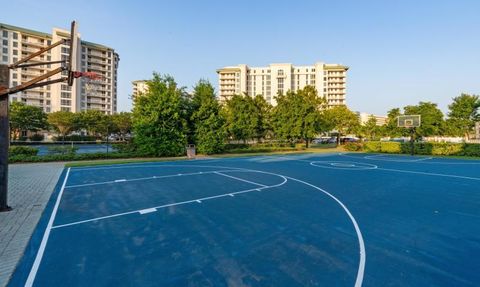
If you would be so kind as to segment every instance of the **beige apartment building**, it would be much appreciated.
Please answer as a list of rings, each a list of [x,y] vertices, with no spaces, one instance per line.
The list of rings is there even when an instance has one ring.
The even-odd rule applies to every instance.
[[[46,112],[65,111],[78,112],[88,110],[98,110],[106,114],[114,114],[117,110],[117,75],[119,56],[112,48],[102,45],[81,40],[80,34],[76,34],[78,44],[76,56],[77,70],[82,72],[89,71],[102,75],[102,79],[98,82],[94,92],[90,89],[85,89],[85,79],[77,79],[72,87],[64,83],[50,85],[25,91],[10,95],[10,101],[18,101],[41,108]],[[45,33],[0,23],[0,64],[10,64],[64,38],[70,38],[70,31],[56,28],[52,29],[52,34]],[[16,86],[35,78],[59,66],[59,64],[37,66],[21,68],[11,71],[10,86]],[[67,59],[70,49],[69,45],[59,45],[46,53],[31,60],[33,62],[54,61]]]
[[[373,117],[377,120],[376,121],[377,126],[382,126],[386,124],[387,122],[388,117],[387,116],[383,116],[377,115],[361,112],[357,112],[357,115],[359,116],[360,124],[365,126],[366,122],[371,118],[369,117]]]
[[[246,94],[250,96],[262,95],[268,103],[276,105],[275,96],[279,93],[285,93],[290,90],[295,91],[303,88],[308,85],[314,86],[320,97],[325,97],[329,106],[342,105],[346,104],[346,74],[348,67],[337,64],[329,64],[318,62],[311,66],[295,66],[289,63],[282,63],[271,64],[266,67],[250,67],[243,64],[236,66],[231,66],[222,68],[217,71],[219,79],[219,100],[223,101],[236,94]]]
[[[132,101],[136,100],[135,99],[135,97],[148,91],[148,89],[147,80],[136,80],[132,82]]]

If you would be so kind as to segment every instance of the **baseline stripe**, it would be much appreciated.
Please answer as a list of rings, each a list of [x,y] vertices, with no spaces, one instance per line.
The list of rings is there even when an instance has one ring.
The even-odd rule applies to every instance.
[[[30,271],[29,275],[25,284],[26,287],[31,287],[33,284],[41,262],[52,227],[55,217],[57,213],[58,209],[68,178],[70,172],[70,168],[68,168],[65,178],[60,191],[58,195],[51,215],[44,234],[38,251],[31,270]]]

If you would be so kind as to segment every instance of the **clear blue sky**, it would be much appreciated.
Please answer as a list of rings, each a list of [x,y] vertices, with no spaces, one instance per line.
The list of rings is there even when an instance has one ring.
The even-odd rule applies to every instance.
[[[3,1],[1,22],[50,33],[53,26],[67,28],[71,20],[77,20],[82,39],[107,45],[114,48],[120,55],[119,78],[119,110],[130,110],[131,80],[149,78],[153,71],[171,74],[180,85],[190,88],[201,78],[208,79],[217,87],[216,68],[243,63],[253,66],[264,65],[273,62],[291,62],[298,65],[312,64],[317,61],[349,65],[347,96],[347,104],[352,110],[383,114],[391,108],[416,103],[421,100],[436,102],[445,112],[450,99],[462,92],[480,94],[480,1],[434,1],[293,1],[289,0],[265,1],[246,0],[240,1],[122,1],[118,0],[98,1],[37,1]]]

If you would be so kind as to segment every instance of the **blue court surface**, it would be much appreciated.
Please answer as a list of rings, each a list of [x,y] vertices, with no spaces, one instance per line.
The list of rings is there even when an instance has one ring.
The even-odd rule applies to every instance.
[[[249,157],[72,168],[65,170],[9,286],[480,286],[480,161],[407,156],[351,153],[347,154],[313,154]]]

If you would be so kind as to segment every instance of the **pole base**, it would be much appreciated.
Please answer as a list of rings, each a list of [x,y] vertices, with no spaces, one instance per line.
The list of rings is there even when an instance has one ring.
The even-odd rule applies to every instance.
[[[8,206],[4,206],[6,207],[1,207],[0,210],[0,212],[7,212],[12,210],[12,207]]]

